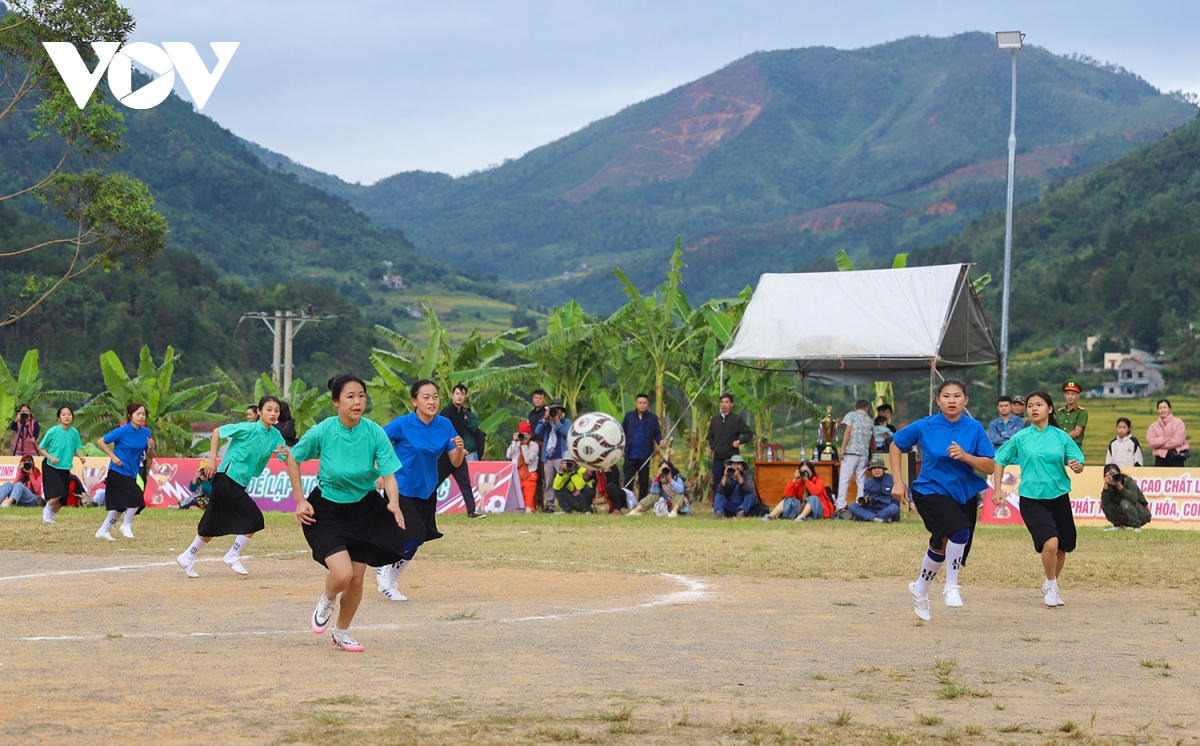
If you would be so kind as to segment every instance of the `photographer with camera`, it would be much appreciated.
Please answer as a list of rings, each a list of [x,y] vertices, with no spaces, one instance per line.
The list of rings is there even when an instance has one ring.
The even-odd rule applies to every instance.
[[[882,455],[876,455],[871,460],[868,471],[870,475],[863,483],[863,488],[859,493],[855,503],[847,507],[855,520],[882,523],[890,523],[900,518],[900,505],[891,494],[894,483],[893,476],[886,474],[887,468]]]
[[[660,499],[667,501],[669,505],[669,517],[677,517],[679,510],[688,504],[685,492],[685,484],[682,476],[672,463],[664,460],[650,487],[650,494],[640,500],[636,506],[630,511],[629,515],[639,515],[648,510],[653,510]]]
[[[726,461],[725,468],[714,499],[714,515],[718,518],[734,517],[741,518],[748,515],[758,501],[754,489],[753,476],[746,471],[746,461],[739,455],[734,455]]]
[[[811,462],[806,460],[802,462],[784,491],[784,497],[763,520],[768,521],[778,519],[801,521],[806,520],[828,518],[832,516],[833,504],[828,495],[826,486]]]
[[[534,513],[537,487],[540,452],[540,444],[532,438],[532,427],[528,421],[522,421],[518,427],[518,432],[513,434],[513,439],[506,452],[506,457],[513,461],[520,482],[526,513]]]
[[[32,456],[26,455],[21,460],[18,473],[11,483],[0,484],[0,507],[10,507],[14,505],[21,507],[40,507],[41,503],[40,499],[43,492],[42,472],[34,466],[34,460]]]
[[[551,486],[557,481],[557,475],[563,462],[563,456],[566,449],[567,437],[572,424],[571,420],[565,417],[562,398],[554,398],[542,412],[542,419],[534,426],[534,437],[542,441],[542,459],[546,488],[544,498],[545,505],[544,512],[551,513],[555,511],[555,488]]]
[[[32,456],[37,455],[37,443],[40,436],[40,425],[33,416],[29,404],[23,403],[18,407],[18,413],[8,428],[13,434],[13,447],[11,455],[16,456]]]
[[[711,420],[707,437],[707,443],[712,452],[712,480],[714,507],[726,469],[726,461],[739,454],[740,446],[752,443],[754,434],[741,416],[733,412],[734,398],[732,394],[724,393],[719,398],[719,411]]]
[[[569,458],[560,461],[558,472],[553,481],[553,488],[558,500],[559,508],[564,512],[593,513],[593,504],[596,494],[596,476],[594,471],[578,464]]]

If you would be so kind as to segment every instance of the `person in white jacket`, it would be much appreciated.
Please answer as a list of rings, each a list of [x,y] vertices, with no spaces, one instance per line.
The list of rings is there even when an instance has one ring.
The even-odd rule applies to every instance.
[[[519,424],[518,432],[514,434],[513,439],[508,448],[506,456],[513,461],[516,473],[519,479],[524,500],[526,513],[536,513],[535,504],[539,458],[539,443],[532,439],[532,427],[529,422],[524,421]]]
[[[1130,435],[1131,429],[1131,421],[1124,417],[1119,417],[1116,425],[1117,437],[1110,442],[1105,459],[1105,464],[1115,464],[1122,467],[1144,466],[1144,460],[1138,439]]]

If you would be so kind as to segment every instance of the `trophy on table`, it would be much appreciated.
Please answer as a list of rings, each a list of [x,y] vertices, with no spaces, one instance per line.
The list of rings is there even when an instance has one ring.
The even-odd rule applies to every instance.
[[[820,420],[820,424],[821,440],[824,445],[820,453],[820,460],[825,461],[831,461],[835,460],[836,451],[833,446],[836,430],[836,422],[832,416],[832,406],[827,406],[827,411],[825,417]]]

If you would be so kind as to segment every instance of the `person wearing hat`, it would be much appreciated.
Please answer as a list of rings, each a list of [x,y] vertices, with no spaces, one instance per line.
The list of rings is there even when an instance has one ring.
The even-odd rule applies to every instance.
[[[1005,394],[997,399],[997,411],[999,416],[988,425],[987,432],[989,440],[997,449],[1025,426],[1024,419],[1013,414],[1013,399]]]
[[[1081,390],[1081,386],[1073,379],[1069,379],[1063,385],[1062,389],[1066,404],[1057,411],[1057,418],[1059,427],[1064,430],[1082,450],[1084,435],[1088,422],[1088,413],[1083,407],[1078,405],[1078,401]]]
[[[1029,424],[1027,418],[1025,417],[1026,403],[1024,396],[1013,396],[1011,400],[1011,409],[1012,415],[1023,422],[1025,427]]]
[[[746,473],[746,461],[739,455],[734,455],[725,461],[725,469],[714,498],[714,515],[718,518],[736,517],[740,518],[748,516],[758,500],[755,493],[753,476]]]
[[[900,518],[900,505],[892,495],[893,477],[887,473],[887,467],[882,455],[874,455],[871,460],[868,468],[869,476],[864,480],[863,489],[859,492],[856,503],[847,506],[854,519],[861,521],[871,521],[879,523],[890,523]]]
[[[719,486],[724,476],[726,461],[739,453],[740,447],[753,441],[754,434],[742,417],[733,411],[734,396],[728,392],[721,394],[719,401],[719,412],[711,418],[706,442],[712,451],[712,482],[714,505]]]
[[[552,486],[560,469],[566,449],[567,437],[572,424],[571,420],[564,416],[564,406],[562,398],[554,398],[543,411],[542,418],[534,427],[534,435],[539,436],[542,441],[542,460],[544,475],[545,495],[544,493],[545,512],[551,513],[555,512],[555,493]]]
[[[540,445],[537,441],[532,439],[532,427],[528,421],[519,422],[518,432],[513,434],[513,442],[509,445],[506,456],[515,464],[520,483],[524,501],[526,513],[534,513],[538,478],[538,470],[540,454]]]

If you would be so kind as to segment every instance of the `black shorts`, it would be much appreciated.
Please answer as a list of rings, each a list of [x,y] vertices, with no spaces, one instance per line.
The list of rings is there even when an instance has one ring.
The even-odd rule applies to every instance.
[[[134,507],[139,510],[145,509],[144,490],[138,486],[136,479],[114,471],[110,468],[105,479],[105,509],[123,512]]]
[[[211,499],[200,520],[197,529],[197,535],[205,537],[252,534],[263,530],[265,525],[262,511],[248,494],[243,486],[234,481],[224,473],[216,473],[213,478]]]
[[[930,535],[929,548],[939,554],[943,550],[942,541],[962,529],[970,529],[971,535],[966,546],[961,564],[965,565],[973,542],[979,505],[979,496],[972,497],[964,504],[959,503],[951,497],[943,495],[925,495],[914,491],[912,495],[913,501]]]
[[[70,493],[70,486],[73,476],[70,471],[54,467],[43,461],[43,486],[44,496],[47,501],[56,498],[67,498]]]
[[[1035,549],[1039,554],[1043,549],[1044,545],[1050,538],[1057,538],[1059,551],[1072,552],[1077,546],[1077,533],[1068,494],[1051,499],[1035,499],[1022,496],[1019,502],[1019,508],[1023,520],[1033,540]]]
[[[304,536],[312,551],[313,559],[325,566],[327,557],[342,551],[347,551],[352,561],[378,567],[395,563],[404,558],[406,544],[423,542],[427,527],[411,502],[401,498],[400,505],[407,528],[401,529],[397,526],[394,515],[387,509],[387,500],[374,490],[367,492],[361,500],[351,503],[339,503],[324,499],[318,486],[307,497],[313,507],[315,522],[303,527]]]

